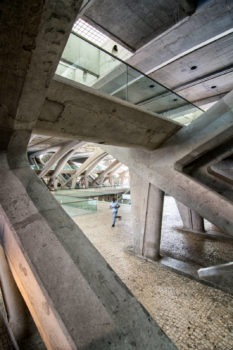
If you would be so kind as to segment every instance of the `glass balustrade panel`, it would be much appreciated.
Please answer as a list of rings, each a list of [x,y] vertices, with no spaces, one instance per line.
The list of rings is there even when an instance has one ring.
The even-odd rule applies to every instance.
[[[189,124],[204,112],[186,100],[142,73],[110,54],[97,47],[73,33],[71,33],[58,66],[56,73],[64,77],[124,100],[128,101],[142,108],[155,113],[163,117],[168,118],[183,124]]]

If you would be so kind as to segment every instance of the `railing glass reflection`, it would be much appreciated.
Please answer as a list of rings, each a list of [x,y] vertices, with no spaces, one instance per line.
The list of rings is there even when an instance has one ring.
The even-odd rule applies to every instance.
[[[71,33],[60,62],[57,68],[56,73],[69,79],[104,92],[111,95],[130,102],[145,109],[158,114],[161,116],[174,120],[183,124],[188,124],[201,115],[203,111],[189,102],[157,82],[138,71],[112,55],[81,38],[74,33]]]
[[[97,200],[93,199],[85,198],[81,199],[73,196],[62,195],[55,192],[54,196],[56,199],[61,205],[68,215],[72,217],[83,215],[90,214],[97,211]]]

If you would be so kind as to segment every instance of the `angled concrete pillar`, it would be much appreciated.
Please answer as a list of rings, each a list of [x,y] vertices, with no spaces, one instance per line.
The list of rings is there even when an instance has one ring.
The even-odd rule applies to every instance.
[[[69,152],[72,150],[82,146],[84,143],[85,142],[72,141],[70,142],[69,142],[60,146],[57,152],[54,153],[51,157],[46,164],[44,168],[39,175],[40,179],[41,178],[47,174],[47,173],[51,168],[53,166],[62,158]]]
[[[129,176],[129,171],[127,170],[124,171],[119,174],[119,176],[121,185],[123,185],[124,181],[125,181],[125,178]]]
[[[76,151],[72,150],[71,150],[60,159],[57,164],[52,175],[51,176],[48,183],[48,187],[56,190],[58,185],[58,178],[63,168],[67,162],[74,153]]]
[[[205,232],[204,225],[204,220],[198,213],[191,209],[186,206],[180,202],[178,201],[176,201],[177,206],[183,223],[183,227],[185,230],[197,232]]]
[[[84,174],[84,184],[85,188],[88,188],[89,187],[88,174],[86,171]]]
[[[140,177],[131,171],[130,172],[130,176],[132,207],[135,239],[134,242],[134,249],[135,253],[153,260],[158,260],[160,256],[160,244],[161,236],[162,218],[163,210],[164,192],[159,189],[150,183],[146,182]]]
[[[40,173],[39,177],[41,177],[42,172],[46,173],[55,163],[56,165],[54,171],[49,181],[49,185],[55,188],[56,190],[57,186],[57,182],[56,180],[65,165],[77,150],[78,148],[83,146],[86,143],[84,142],[73,141],[64,145],[54,156],[50,158],[49,162],[50,164],[47,166],[47,163],[45,167],[41,173]],[[51,163],[50,161],[51,159],[52,158],[53,158],[53,162]],[[44,169],[47,167],[47,171]]]
[[[106,179],[109,175],[112,176],[115,171],[121,166],[121,164],[118,160],[114,160],[105,170],[101,172],[97,178],[93,181],[92,185],[102,185]]]
[[[106,154],[107,153],[100,149],[99,149],[90,157],[85,161],[75,173],[75,174],[70,177],[65,184],[65,185],[70,182],[72,183],[70,187],[75,188],[76,183],[79,176],[86,171],[90,171],[91,168],[92,170],[94,166],[96,166],[101,159],[105,157]]]

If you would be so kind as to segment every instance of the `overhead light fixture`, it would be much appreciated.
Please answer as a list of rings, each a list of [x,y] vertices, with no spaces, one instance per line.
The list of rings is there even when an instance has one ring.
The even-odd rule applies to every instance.
[[[103,45],[108,39],[108,37],[95,28],[85,21],[83,19],[79,18],[75,23],[73,27],[73,30],[78,34],[89,40],[94,43],[99,45]]]

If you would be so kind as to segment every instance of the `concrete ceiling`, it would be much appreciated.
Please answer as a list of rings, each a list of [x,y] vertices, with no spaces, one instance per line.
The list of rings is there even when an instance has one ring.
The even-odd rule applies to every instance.
[[[137,50],[152,39],[165,31],[195,11],[196,4],[197,0],[168,0],[164,1],[158,0],[117,0],[117,4],[115,0],[103,0],[101,1],[94,1],[85,12],[83,17],[93,25],[98,26],[100,30],[108,32],[132,50]]]
[[[177,1],[135,0],[126,1],[120,0],[116,3],[112,0],[91,0],[86,2],[80,15],[98,29],[109,35],[135,51],[128,63],[162,84],[203,109],[207,109],[233,89],[233,1],[225,0],[209,0],[195,1],[181,0]],[[142,97],[138,92],[138,86],[145,85],[143,98],[148,99],[147,103],[148,109],[157,112],[169,110],[168,100],[173,103],[176,99],[178,113],[182,113],[182,106],[179,99],[168,93],[164,93],[162,88],[158,91],[159,87],[152,88],[147,79],[142,79],[130,85],[130,94],[132,102],[140,106],[144,104]],[[120,67],[118,72],[114,71],[97,84],[102,84],[102,91],[112,90],[112,79],[121,74]],[[156,100],[158,95],[162,96],[160,103]],[[35,149],[40,145],[29,144]],[[179,17],[174,15],[179,8]],[[114,96],[120,97],[121,91]],[[189,122],[194,118],[191,114]],[[185,123],[185,120],[176,120]]]
[[[222,0],[188,1],[139,1],[133,0],[129,1],[121,0],[117,2],[113,0],[93,1],[84,13],[83,18],[89,21],[100,30],[107,32],[118,40],[136,50],[134,54],[127,62],[157,81],[203,109],[207,109],[214,103],[221,99],[225,94],[233,89],[233,1]],[[179,13],[178,17],[174,13]]]

